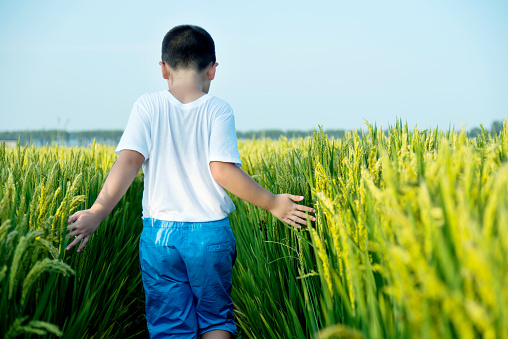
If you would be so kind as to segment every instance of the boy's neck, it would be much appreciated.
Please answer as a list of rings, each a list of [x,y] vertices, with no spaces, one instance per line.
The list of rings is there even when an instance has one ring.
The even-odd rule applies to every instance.
[[[177,71],[173,71],[168,78],[168,85],[169,91],[176,99],[185,104],[196,100],[208,93],[209,85],[209,81],[206,81],[203,75],[192,69],[182,69]]]

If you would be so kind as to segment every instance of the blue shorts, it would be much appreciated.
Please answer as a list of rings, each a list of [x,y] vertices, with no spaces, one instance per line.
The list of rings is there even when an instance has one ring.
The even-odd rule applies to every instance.
[[[151,338],[196,338],[206,332],[213,330],[224,330],[235,334],[237,328],[234,320],[233,303],[230,296],[232,287],[232,268],[236,259],[235,239],[230,226],[228,218],[210,222],[174,222],[145,218],[139,244],[140,266],[145,293],[147,325]]]

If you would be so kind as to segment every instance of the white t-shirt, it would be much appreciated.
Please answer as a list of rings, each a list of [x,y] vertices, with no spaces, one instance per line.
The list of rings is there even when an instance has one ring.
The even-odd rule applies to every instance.
[[[184,104],[177,100],[168,90],[143,95],[135,102],[125,130],[115,151],[118,155],[124,149],[137,151],[143,155],[145,159],[142,167],[144,175],[143,210],[143,217],[172,221],[203,222],[223,219],[234,210],[235,206],[223,188],[212,177],[209,165],[210,161],[234,162],[238,167],[242,166],[238,149],[233,112],[228,103],[216,97],[207,94],[192,102]]]

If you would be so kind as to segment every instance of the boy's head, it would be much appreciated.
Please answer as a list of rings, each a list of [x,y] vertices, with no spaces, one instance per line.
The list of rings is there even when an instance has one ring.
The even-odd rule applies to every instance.
[[[214,42],[210,34],[200,27],[189,25],[182,25],[172,28],[165,36],[162,43],[162,62],[169,65],[172,69],[177,70],[183,68],[191,68],[200,72],[216,62],[215,49]]]

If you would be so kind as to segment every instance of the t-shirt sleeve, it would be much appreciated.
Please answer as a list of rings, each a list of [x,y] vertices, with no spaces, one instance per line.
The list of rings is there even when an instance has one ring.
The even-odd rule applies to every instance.
[[[141,99],[138,99],[135,103],[132,109],[127,125],[121,138],[114,152],[119,155],[122,150],[133,150],[142,154],[146,160],[150,157],[151,141],[151,127],[149,114],[146,109],[142,104]]]
[[[225,112],[217,116],[212,123],[210,139],[209,161],[229,162],[233,163],[240,168],[242,165],[238,148],[234,116],[232,109],[229,107]]]

